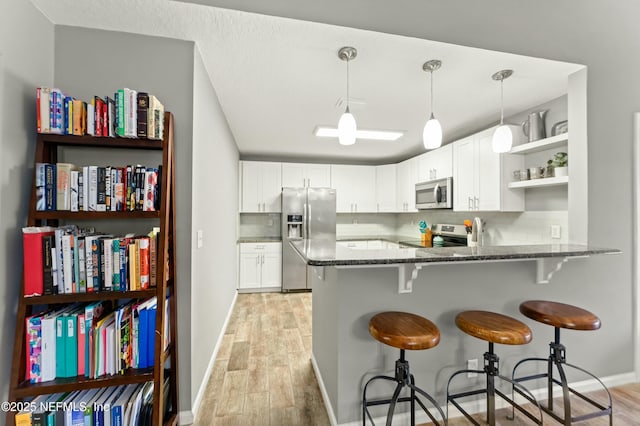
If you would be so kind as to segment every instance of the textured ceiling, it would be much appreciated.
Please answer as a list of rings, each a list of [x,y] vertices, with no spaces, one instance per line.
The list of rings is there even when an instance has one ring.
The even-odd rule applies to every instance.
[[[567,76],[582,67],[577,65],[356,29],[229,10],[187,3],[152,0],[56,0],[31,0],[55,24],[77,26],[191,40],[196,42],[227,118],[242,158],[266,158],[346,162],[382,163],[402,159],[421,151],[421,134],[428,112],[428,74],[422,70],[422,64],[428,59],[441,59],[444,65],[434,75],[434,110],[442,125],[445,143],[493,124],[499,119],[499,84],[490,79],[493,72],[505,68],[514,69],[514,75],[505,82],[505,115],[515,114],[566,93]],[[403,130],[407,134],[396,142],[360,141],[349,147],[340,146],[336,140],[316,138],[312,133],[317,125],[336,125],[343,108],[336,105],[346,94],[346,66],[337,56],[338,49],[346,44],[358,48],[358,57],[350,63],[351,97],[364,101],[364,105],[353,105],[352,111],[360,128]]]

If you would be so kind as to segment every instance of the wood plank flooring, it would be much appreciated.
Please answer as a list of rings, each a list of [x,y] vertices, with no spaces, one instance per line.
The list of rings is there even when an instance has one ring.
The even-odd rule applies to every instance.
[[[330,424],[310,362],[311,346],[311,293],[260,293],[239,295],[204,394],[198,415],[194,424],[200,426],[228,425],[249,426],[290,426],[307,425],[322,426]],[[640,383],[610,389],[614,400],[614,426],[640,426]],[[519,414],[514,421],[505,418],[510,411],[500,409],[496,416],[498,426],[516,426],[527,424]],[[600,418],[578,423],[582,426],[608,425],[608,418]],[[450,419],[449,426],[457,426],[471,424],[464,417]],[[545,417],[545,424],[559,424],[549,420]],[[484,415],[479,415],[475,418],[482,423]]]

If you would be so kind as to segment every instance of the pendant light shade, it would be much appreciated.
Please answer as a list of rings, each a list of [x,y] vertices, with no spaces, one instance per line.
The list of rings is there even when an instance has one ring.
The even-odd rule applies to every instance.
[[[512,70],[501,70],[492,75],[492,79],[496,81],[500,81],[501,93],[501,113],[500,124],[493,133],[492,142],[492,148],[495,153],[504,153],[510,151],[513,143],[513,134],[509,126],[504,124],[504,117],[503,86],[503,81],[514,73]]]
[[[356,140],[357,125],[354,117],[349,111],[348,106],[346,110],[342,115],[339,120],[338,125],[338,137],[340,145],[353,145]]]
[[[423,130],[423,142],[425,149],[434,149],[440,147],[442,143],[442,128],[439,122],[435,117],[433,111],[433,72],[441,67],[442,62],[439,60],[430,60],[423,64],[423,70],[430,73],[430,117],[426,123]]]
[[[423,141],[425,149],[434,149],[440,147],[442,142],[442,128],[438,120],[434,118],[433,113],[430,118],[425,125],[423,131]]]
[[[349,110],[349,61],[353,59],[357,56],[357,50],[353,47],[346,46],[341,48],[338,52],[339,58],[347,63],[347,106],[345,111],[340,118],[338,124],[338,140],[341,145],[353,145],[356,140],[357,125],[354,117]]]

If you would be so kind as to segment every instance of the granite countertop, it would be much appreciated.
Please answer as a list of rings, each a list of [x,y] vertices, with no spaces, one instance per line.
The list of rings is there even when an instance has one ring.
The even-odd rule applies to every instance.
[[[279,237],[240,237],[237,241],[238,245],[240,243],[253,243],[274,242],[281,242],[283,238]]]
[[[339,266],[414,263],[488,261],[507,260],[586,256],[596,254],[610,254],[621,253],[619,249],[593,247],[585,245],[565,244],[520,245],[502,246],[462,247],[375,249],[360,250],[344,247],[333,241],[319,240],[298,240],[290,243],[309,265],[316,266]]]
[[[372,236],[343,236],[337,237],[336,241],[360,241],[381,240],[389,242],[398,243],[402,241],[412,240],[419,241],[419,238],[396,235],[374,235]]]

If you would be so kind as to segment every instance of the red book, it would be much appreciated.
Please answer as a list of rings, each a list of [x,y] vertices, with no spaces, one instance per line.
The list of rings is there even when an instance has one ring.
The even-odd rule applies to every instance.
[[[42,244],[42,240],[43,236],[54,234],[54,228],[50,227],[27,227],[23,229],[23,255],[24,277],[24,297],[44,295],[44,268]]]

